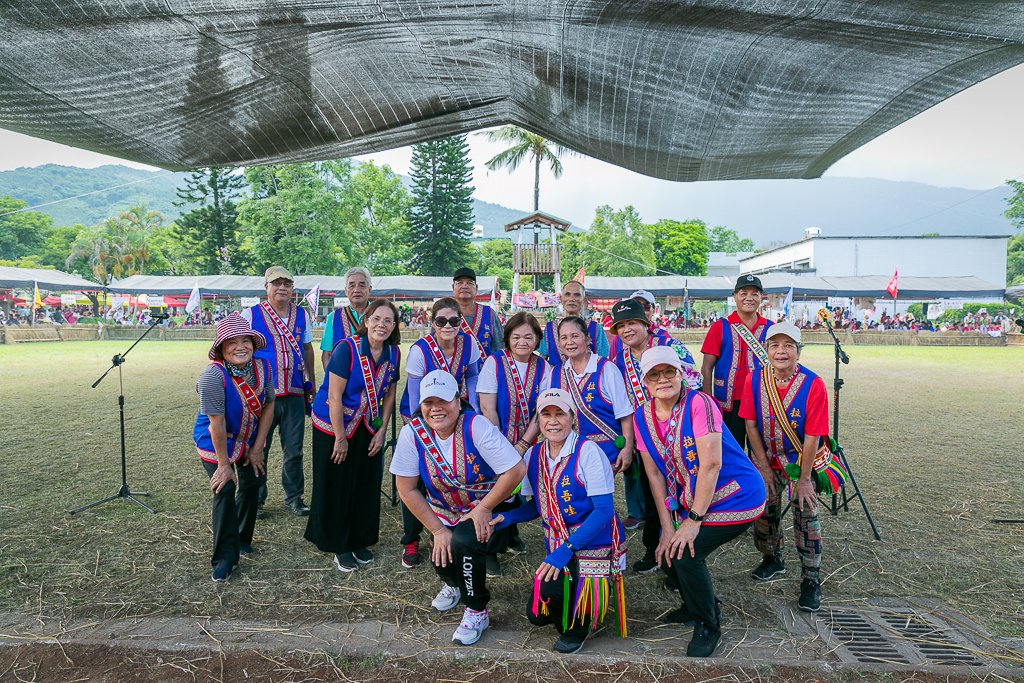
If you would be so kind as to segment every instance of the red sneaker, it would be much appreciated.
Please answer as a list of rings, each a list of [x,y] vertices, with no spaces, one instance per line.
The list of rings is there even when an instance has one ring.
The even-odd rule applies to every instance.
[[[404,550],[402,556],[402,566],[410,569],[418,567],[421,562],[421,558],[418,547],[418,542],[413,542],[404,546]]]

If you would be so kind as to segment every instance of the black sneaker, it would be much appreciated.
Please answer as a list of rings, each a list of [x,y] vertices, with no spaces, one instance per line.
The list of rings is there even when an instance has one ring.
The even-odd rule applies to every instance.
[[[490,578],[500,578],[503,574],[501,566],[496,555],[486,555],[485,558],[486,576]]]
[[[358,568],[358,563],[353,553],[351,552],[345,552],[347,553],[336,554],[334,557],[334,564],[338,570],[346,573],[354,571]]]
[[[589,632],[584,632],[583,635],[577,636],[562,634],[555,644],[553,650],[560,654],[570,654],[578,652],[583,646]]]
[[[233,570],[233,566],[229,564],[225,563],[218,566],[212,573],[212,581],[218,583],[225,583],[230,577]]]
[[[356,560],[359,564],[367,564],[374,561],[374,554],[366,548],[358,548],[353,553]]]
[[[241,557],[251,557],[253,553],[253,547],[249,544],[241,543],[239,553]]]
[[[261,520],[265,518],[264,506],[263,503],[259,503],[257,508],[256,517],[257,520]]]
[[[763,556],[761,564],[752,572],[752,577],[757,580],[765,581],[770,579],[777,575],[785,574],[785,567],[784,560],[775,556]]]
[[[694,626],[696,623],[696,619],[690,612],[686,604],[667,614],[663,619],[664,623],[675,624],[681,624],[684,626]],[[716,596],[715,601],[715,609],[717,622],[720,630],[722,621],[721,601]]]
[[[677,578],[674,572],[668,572],[664,584],[664,589],[675,594],[680,594],[680,589]]]
[[[649,574],[659,569],[655,557],[654,550],[648,549],[642,559],[633,564],[633,570],[639,574]]]
[[[801,610],[809,612],[817,612],[820,608],[820,598],[821,592],[818,580],[808,578],[802,580],[801,587],[801,593],[798,604]]]
[[[696,624],[692,638],[687,648],[687,657],[708,658],[713,656],[721,639],[721,630],[718,628],[712,628],[702,622]]]
[[[509,539],[507,548],[509,552],[520,554],[527,553],[527,548],[525,542],[517,535]]]
[[[302,517],[308,516],[310,512],[310,509],[301,498],[300,498],[290,502],[286,502],[285,507],[295,515]]]

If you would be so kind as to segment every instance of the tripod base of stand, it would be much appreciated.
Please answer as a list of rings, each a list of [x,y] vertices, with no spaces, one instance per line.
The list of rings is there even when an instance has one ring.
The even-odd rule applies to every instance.
[[[1024,524],[1024,519],[992,519],[991,523],[1016,524]]]
[[[116,499],[125,499],[130,500],[154,515],[156,511],[134,497],[137,496],[149,496],[150,492],[132,492],[126,483],[122,483],[118,491],[115,495],[106,498],[80,507],[69,511],[68,514],[72,515],[91,508]]]

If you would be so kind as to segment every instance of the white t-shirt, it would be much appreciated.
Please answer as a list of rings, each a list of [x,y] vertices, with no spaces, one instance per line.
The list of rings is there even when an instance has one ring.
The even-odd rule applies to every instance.
[[[426,364],[422,347],[419,345],[414,344],[411,348],[406,359],[405,368],[406,374],[418,377],[423,377],[426,373]],[[464,341],[470,345],[470,355],[469,360],[470,366],[478,363],[481,357],[479,345],[471,339]],[[447,358],[448,362],[452,362],[450,358]]]
[[[612,405],[614,416],[619,419],[634,414],[634,409],[626,391],[624,378],[614,363],[608,361],[605,365],[599,378],[600,392],[603,398]],[[568,358],[562,365],[568,369],[571,376],[578,386],[580,381],[584,375],[596,373],[599,358],[596,354],[592,353],[583,374],[576,375]]]
[[[576,476],[584,486],[589,497],[614,493],[614,475],[607,457],[601,449],[594,443],[586,440],[581,449],[580,456],[577,461]],[[556,460],[549,457],[549,471],[557,466],[558,462],[571,454],[579,437],[575,433],[564,442]],[[528,477],[523,477],[521,495],[529,497],[536,496]],[[530,448],[523,457],[528,466],[530,459],[540,452],[540,446],[536,445]]]
[[[298,340],[301,345],[311,344],[313,340],[312,327],[307,313],[306,320],[306,325]],[[246,308],[240,312],[240,315],[252,325],[252,308]]]
[[[499,370],[496,357],[491,354],[484,362],[477,386],[477,393],[498,394],[498,374]],[[541,368],[542,376],[539,391],[543,392],[550,388],[552,367],[541,358]],[[514,360],[520,377],[525,383],[528,364]],[[500,369],[503,374],[504,369]]]

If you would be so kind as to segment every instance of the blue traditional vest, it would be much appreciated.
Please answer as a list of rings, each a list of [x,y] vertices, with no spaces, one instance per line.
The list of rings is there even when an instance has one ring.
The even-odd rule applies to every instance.
[[[254,330],[262,334],[268,343],[264,349],[254,352],[254,357],[268,359],[273,370],[275,394],[279,396],[290,394],[302,395],[304,391],[304,359],[301,353],[303,346],[301,340],[303,334],[307,327],[306,311],[300,307],[290,303],[287,319],[282,319],[294,337],[300,352],[296,353],[289,342],[280,332],[263,305],[258,305],[251,308],[252,326]],[[284,367],[290,369],[286,377],[281,371]]]
[[[756,519],[763,513],[766,499],[766,491],[763,478],[740,447],[728,429],[722,429],[722,464],[718,475],[715,492],[703,523],[714,525],[741,523]],[[667,447],[657,433],[653,402],[646,404],[636,416],[637,438],[643,441],[647,451],[667,481],[670,474],[669,458],[673,459],[678,476],[680,508],[688,511],[692,504],[699,466],[691,416],[691,404],[699,392],[687,391],[683,399],[681,421],[673,443]]]
[[[650,400],[648,392],[641,379],[640,365],[639,361],[633,357],[628,347],[620,343],[617,354],[611,359],[619,370],[624,379],[627,393],[635,410]],[[652,333],[649,337],[647,349],[662,346],[684,346],[672,337],[659,336]],[[693,363],[688,351],[684,354],[689,358],[689,364]]]
[[[564,540],[556,537],[551,533],[549,521],[549,506],[557,505],[569,535],[581,524],[585,521],[594,508],[592,501],[588,497],[584,484],[578,479],[577,470],[580,454],[586,439],[576,438],[576,442],[569,456],[561,460],[550,473],[554,487],[552,491],[540,478],[540,458],[546,457],[540,444],[533,446],[529,458],[527,476],[534,493],[534,499],[532,504],[536,505],[544,523],[548,552],[561,545]],[[577,548],[577,550],[610,549],[613,543],[613,534],[612,525],[618,525],[618,538],[624,538],[624,533],[617,515],[613,514],[612,522],[608,525],[584,548]]]
[[[715,323],[723,326],[721,338],[722,342],[719,356],[714,368],[713,395],[724,410],[732,410],[733,402],[741,397],[742,387],[736,387],[736,374],[739,363],[741,344],[745,350],[748,370],[755,374],[760,371],[761,365],[754,353],[742,343],[735,326],[725,318]],[[764,347],[768,330],[772,323],[769,321],[760,322],[751,333]],[[740,321],[735,325],[743,325]]]
[[[227,434],[227,450],[229,462],[233,463],[244,456],[254,444],[257,435],[259,419],[265,398],[265,386],[267,373],[271,371],[270,362],[265,359],[256,359],[253,365],[258,389],[254,390],[243,381],[239,383],[229,376],[223,362],[215,360],[212,364],[219,367],[224,377],[225,399],[225,427]],[[193,435],[199,456],[204,460],[216,463],[217,458],[210,431],[210,418],[200,413],[196,418]]]
[[[615,417],[612,404],[604,398],[600,390],[600,380],[604,366],[609,362],[605,358],[598,358],[596,372],[586,376],[582,386],[577,385],[579,395],[584,405],[578,407],[577,415],[578,427],[576,431],[585,438],[597,444],[613,464],[618,457],[620,449],[615,447],[613,438],[604,433],[594,420],[598,420],[604,424],[608,430],[617,435],[622,435],[622,429],[619,420]],[[570,387],[574,382],[569,365],[571,361],[567,360],[553,370],[551,387],[566,389],[571,395],[576,396]]]
[[[785,434],[784,429],[775,422],[779,418],[773,414],[766,391],[775,390],[774,386],[764,387],[763,372],[757,372],[752,375],[752,394],[756,409],[758,429],[770,458],[776,460],[778,465],[783,468],[788,463],[797,463],[802,450],[802,444],[793,444]],[[781,397],[782,404],[786,411],[786,418],[800,439],[805,438],[805,431],[807,404],[810,388],[817,375],[798,364],[797,373],[789,385],[785,396]],[[820,437],[817,445],[821,447]]]
[[[510,443],[515,444],[525,432],[529,422],[536,412],[536,404],[546,365],[544,360],[535,354],[530,357],[526,374],[520,378],[527,405],[527,415],[516,424],[515,417],[519,414],[518,401],[514,386],[513,367],[514,359],[507,350],[501,350],[493,354],[496,362],[497,387],[497,411],[499,419],[499,429]]]
[[[459,333],[456,337],[455,348],[453,356],[455,366],[451,368],[454,377],[459,384],[462,397],[468,400],[468,389],[465,382],[466,374],[470,361],[473,341],[469,334]],[[414,342],[413,348],[419,347],[422,352],[425,363],[425,369],[424,376],[435,369],[448,370],[439,363],[431,349],[427,338],[433,339],[431,335]],[[419,406],[409,406],[410,398],[408,380],[400,402],[399,414],[405,418],[411,418],[412,414]]]
[[[557,323],[561,321],[548,321],[545,326],[544,335],[544,339],[546,343],[547,358],[547,362],[553,367],[560,365],[565,359],[558,345]],[[603,330],[595,321],[588,321],[588,334],[589,338],[588,347],[593,354],[597,352],[596,340],[598,334],[604,334]]]
[[[497,476],[483,458],[472,438],[472,424],[474,420],[487,419],[472,412],[465,412],[460,416],[453,435],[453,462],[449,462],[456,486],[443,475],[441,469],[427,452],[419,438],[414,438],[419,458],[420,478],[425,485],[428,503],[435,514],[453,525],[480,500],[486,495]],[[462,489],[462,485],[468,486],[470,490]]]
[[[377,431],[372,424],[372,414],[360,355],[368,360],[374,383],[379,388],[375,394],[379,403],[378,412],[382,411],[384,398],[391,386],[397,382],[399,359],[399,348],[385,343],[382,352],[380,364],[375,363],[369,350],[367,339],[363,337],[342,339],[334,345],[336,351],[340,342],[348,345],[351,353],[349,375],[342,397],[342,406],[345,434],[346,438],[351,438],[362,421],[372,435]],[[328,402],[330,372],[326,372],[323,382],[314,399],[312,410],[312,424],[319,430],[328,434],[334,435]]]
[[[495,313],[492,308],[480,304],[476,304],[472,321],[468,323],[469,330],[472,334],[479,342],[481,346],[481,356],[480,361],[483,362],[490,353],[492,339],[494,332],[494,324],[493,317]]]
[[[651,336],[664,341],[663,345],[668,345],[671,340],[681,344],[664,329],[659,327],[651,327],[649,330]],[[609,360],[614,360],[621,352],[623,345],[620,338],[616,335],[612,335],[609,347]]]
[[[332,350],[341,341],[347,338],[354,337],[360,326],[361,320],[349,305],[342,308],[337,309],[330,314],[330,323],[332,331]]]

